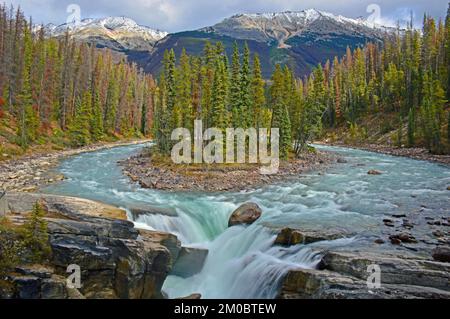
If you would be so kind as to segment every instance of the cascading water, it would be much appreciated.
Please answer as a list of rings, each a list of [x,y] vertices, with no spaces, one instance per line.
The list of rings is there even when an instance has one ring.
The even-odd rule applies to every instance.
[[[79,155],[62,163],[60,170],[69,179],[44,190],[49,193],[81,197],[104,202],[128,209],[147,206],[175,209],[177,215],[141,215],[135,221],[137,227],[169,232],[178,236],[183,245],[209,249],[209,254],[202,272],[187,279],[169,276],[163,289],[173,298],[200,292],[204,298],[273,298],[277,295],[281,281],[289,270],[297,268],[314,268],[320,260],[320,252],[331,247],[351,246],[376,233],[382,217],[401,210],[410,211],[416,210],[424,205],[438,214],[449,214],[450,200],[446,188],[450,181],[450,170],[446,167],[435,164],[347,149],[324,147],[347,157],[348,163],[328,169],[326,174],[310,174],[293,181],[245,192],[212,194],[192,193],[173,193],[142,189],[122,174],[117,162],[138,152],[144,146],[129,146]],[[337,228],[359,235],[355,238],[287,248],[273,246],[275,235],[273,229],[287,226],[312,229]],[[253,226],[228,228],[228,217],[242,202],[255,202],[263,209],[264,215]],[[368,169],[377,169],[386,173],[381,176],[367,176]]]

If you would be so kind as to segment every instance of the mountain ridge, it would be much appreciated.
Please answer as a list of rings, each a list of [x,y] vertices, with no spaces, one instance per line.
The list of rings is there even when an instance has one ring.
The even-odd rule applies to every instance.
[[[48,24],[43,27],[48,36],[57,37],[64,36],[67,31],[77,40],[92,42],[100,46],[110,47],[114,50],[120,50],[124,51],[128,50],[145,51],[150,50],[156,42],[167,36],[168,33],[160,30],[137,24],[133,19],[123,17],[108,17],[96,19],[90,18],[84,19],[79,22],[64,23],[60,25]],[[35,27],[36,32],[40,27]]]
[[[224,19],[214,25],[195,30],[169,33],[138,25],[134,20],[123,17],[110,17],[99,19],[84,19],[78,24],[46,25],[45,30],[49,36],[61,37],[68,31],[77,40],[93,43],[99,47],[106,47],[125,55],[131,62],[135,62],[146,71],[155,74],[159,72],[164,51],[173,48],[178,56],[185,47],[188,54],[196,55],[200,54],[206,42],[223,42],[229,55],[235,41],[242,48],[247,42],[252,51],[260,55],[264,76],[270,76],[276,64],[287,64],[300,76],[308,74],[313,67],[337,56],[345,54],[347,46],[353,48],[364,45],[368,42],[381,41],[385,34],[395,29],[380,25],[360,18],[354,19],[314,9],[308,9],[300,11],[290,11],[266,13],[240,13]]]

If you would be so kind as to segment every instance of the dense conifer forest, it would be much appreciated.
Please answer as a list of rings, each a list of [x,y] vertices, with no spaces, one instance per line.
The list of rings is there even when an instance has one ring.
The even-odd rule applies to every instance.
[[[83,43],[76,43],[68,35],[62,39],[46,38],[42,28],[33,27],[32,21],[28,21],[20,10],[8,9],[4,6],[0,8],[0,140],[3,153],[7,152],[7,147],[17,145],[24,149],[36,144],[53,143],[56,147],[71,146],[83,146],[97,141],[115,139],[125,137],[137,137],[149,134],[151,124],[155,84],[151,76],[143,73],[137,67],[115,57],[107,50],[100,50]],[[13,147],[9,151],[21,152]]]
[[[160,151],[168,155],[174,142],[169,139],[174,128],[182,127],[193,130],[194,120],[203,120],[204,127],[228,128],[280,128],[280,154],[286,159],[292,151],[298,156],[307,149],[308,143],[337,128],[342,128],[354,138],[364,140],[370,136],[363,120],[367,116],[379,117],[380,129],[392,133],[398,146],[422,146],[437,154],[448,153],[450,148],[450,113],[446,104],[450,97],[450,8],[445,21],[436,21],[428,15],[424,17],[423,30],[414,29],[412,23],[394,34],[387,34],[383,43],[370,43],[354,50],[348,49],[345,56],[318,66],[309,77],[298,79],[287,66],[277,65],[270,79],[263,79],[258,55],[251,53],[247,46],[241,48],[235,45],[233,55],[229,58],[222,43],[207,43],[202,56],[188,56],[185,51],[177,58],[172,50],[165,52],[163,70],[156,81],[136,66],[114,56],[111,52],[73,41],[69,35],[59,39],[47,38],[42,28],[33,27],[20,10],[9,9],[4,6],[0,8],[0,136],[4,153],[7,145],[18,145],[22,150],[36,144],[52,143],[61,146],[82,146],[98,141],[129,137],[153,136]]]

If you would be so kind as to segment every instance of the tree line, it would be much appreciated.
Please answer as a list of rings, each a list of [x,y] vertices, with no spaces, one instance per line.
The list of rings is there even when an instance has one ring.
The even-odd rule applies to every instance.
[[[17,128],[15,143],[25,148],[40,141],[59,137],[72,146],[81,146],[115,136],[125,137],[148,135],[152,124],[153,97],[155,90],[155,83],[151,75],[144,74],[137,66],[114,56],[110,51],[97,49],[93,46],[83,43],[76,43],[67,33],[65,37],[58,39],[45,37],[44,28],[34,28],[32,21],[26,19],[20,9],[7,8],[4,4],[0,9],[0,118],[6,118],[10,127]]]
[[[351,130],[355,130],[358,120],[368,115],[380,115],[382,120],[394,117],[397,131],[395,141],[398,146],[405,145],[409,147],[424,146],[434,153],[441,154],[450,151],[450,112],[446,111],[446,105],[450,97],[450,3],[446,20],[437,22],[432,17],[424,15],[422,31],[413,28],[412,19],[406,30],[399,30],[394,34],[387,34],[382,44],[369,43],[363,48],[358,48],[352,52],[349,48],[342,59],[335,58],[333,62],[317,67],[315,74],[324,79],[325,100],[319,101],[327,107],[322,121],[326,127],[333,128],[340,125],[349,125]]]

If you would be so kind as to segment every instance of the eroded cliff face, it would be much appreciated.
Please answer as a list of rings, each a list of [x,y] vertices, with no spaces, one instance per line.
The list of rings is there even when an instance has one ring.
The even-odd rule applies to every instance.
[[[26,215],[37,200],[41,201],[48,213],[46,218],[52,255],[48,263],[44,265],[18,265],[15,270],[4,277],[0,290],[0,298],[111,298],[140,299],[163,298],[161,288],[177,257],[181,248],[180,242],[175,236],[163,233],[137,230],[131,222],[125,220],[125,212],[107,205],[73,198],[48,195],[14,193],[7,195],[9,210],[7,217],[16,224],[23,223]],[[66,283],[69,274],[67,270],[69,265],[78,265],[81,271],[81,289],[70,289]]]

